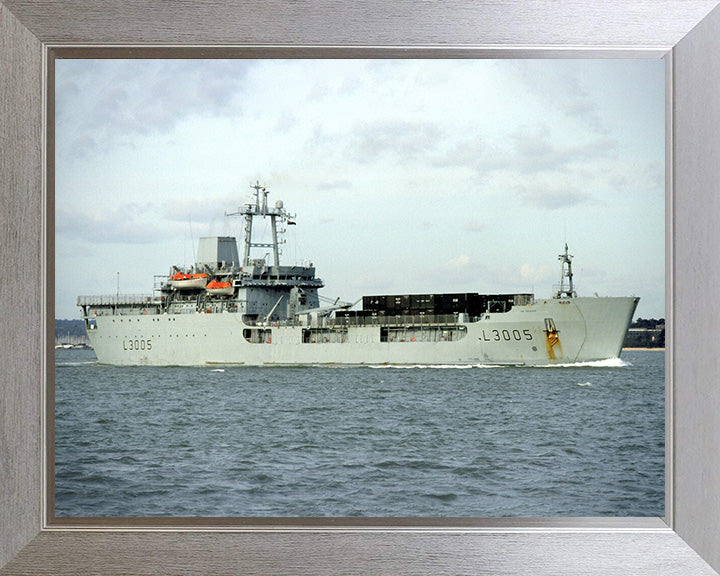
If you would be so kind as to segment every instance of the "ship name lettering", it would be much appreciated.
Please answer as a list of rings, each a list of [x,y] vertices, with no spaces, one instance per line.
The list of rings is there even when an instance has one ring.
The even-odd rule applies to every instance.
[[[130,339],[128,340],[123,340],[123,350],[129,351],[146,350],[152,350],[152,343],[150,339]]]

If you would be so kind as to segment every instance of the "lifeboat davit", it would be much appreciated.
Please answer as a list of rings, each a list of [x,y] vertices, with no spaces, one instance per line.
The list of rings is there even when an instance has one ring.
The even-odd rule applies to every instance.
[[[176,273],[178,274],[171,275],[169,279],[172,287],[179,290],[188,289],[204,289],[208,281],[209,275],[206,273],[196,274]]]
[[[205,288],[207,293],[213,295],[232,295],[234,290],[232,284],[228,282],[222,282],[213,280],[207,284]]]

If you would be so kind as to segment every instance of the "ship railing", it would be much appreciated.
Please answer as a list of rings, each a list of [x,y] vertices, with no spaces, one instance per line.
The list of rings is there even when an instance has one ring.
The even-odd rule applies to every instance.
[[[530,293],[526,294],[515,294],[513,302],[514,306],[527,306],[532,305],[535,301],[534,294]]]
[[[169,282],[169,275],[154,275],[153,288],[154,292],[160,292]]]
[[[561,292],[563,294],[563,298],[565,298],[570,287],[566,284],[560,285],[562,284],[552,284],[552,294],[556,299]],[[573,296],[577,296],[577,286],[573,284],[573,288],[572,292]]]
[[[313,325],[314,328],[335,328],[365,326],[401,327],[446,326],[452,326],[474,320],[466,314],[430,314],[426,315],[398,315],[376,316],[358,316],[327,318],[321,319],[320,325]],[[250,326],[270,326],[275,325],[311,327],[307,320],[289,319],[279,322],[266,322],[243,317],[244,323]]]
[[[155,299],[152,295],[128,294],[116,294],[114,295],[104,295],[78,296],[77,301],[77,306],[147,306],[160,305],[160,301]]]

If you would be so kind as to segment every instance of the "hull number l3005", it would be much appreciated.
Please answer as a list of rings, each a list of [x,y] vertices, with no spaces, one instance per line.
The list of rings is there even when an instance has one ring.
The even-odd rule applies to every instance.
[[[501,330],[495,329],[489,330],[489,335],[483,328],[482,332],[482,336],[481,340],[488,342],[495,341],[509,341],[513,340],[518,341],[524,340],[529,341],[533,341],[533,335],[530,329],[525,329],[521,331],[517,329],[510,330],[506,329]]]
[[[127,351],[146,350],[152,350],[152,344],[151,340],[147,339],[130,339],[128,340],[123,340],[123,350]]]

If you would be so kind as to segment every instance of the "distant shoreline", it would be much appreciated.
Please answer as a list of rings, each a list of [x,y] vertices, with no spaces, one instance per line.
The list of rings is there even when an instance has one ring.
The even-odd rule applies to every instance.
[[[622,350],[641,351],[665,351],[665,347],[623,347]]]

